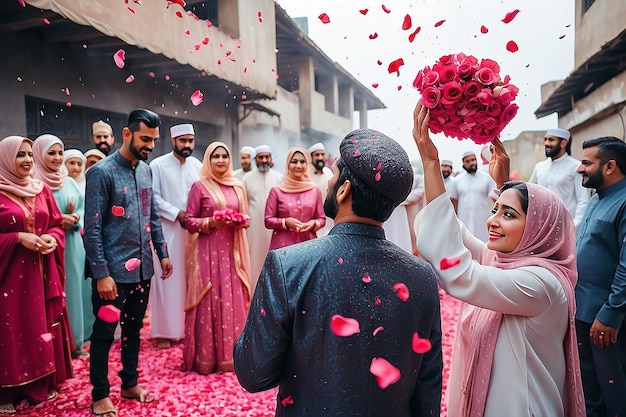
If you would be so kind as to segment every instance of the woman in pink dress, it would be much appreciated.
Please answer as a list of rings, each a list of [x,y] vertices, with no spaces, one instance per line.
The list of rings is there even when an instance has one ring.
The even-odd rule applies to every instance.
[[[33,167],[32,141],[24,137],[11,136],[0,140],[0,318],[0,404],[0,414],[15,414],[15,404],[25,399],[32,405],[55,397],[58,384],[72,377],[70,350],[70,335],[64,292],[65,279],[64,266],[64,233],[62,227],[62,216],[56,204],[51,190],[46,184],[31,177],[30,172]]]
[[[316,232],[324,226],[326,222],[321,191],[309,177],[308,170],[310,159],[308,152],[300,148],[292,148],[287,155],[285,177],[280,185],[271,189],[266,203],[265,214],[265,227],[273,230],[270,246],[271,250],[316,238]]]
[[[250,279],[250,261],[248,244],[245,231],[249,221],[242,219],[231,220],[219,215],[225,208],[247,215],[248,205],[245,187],[233,174],[231,152],[225,143],[212,142],[205,152],[200,180],[193,184],[188,199],[185,228],[191,233],[187,263],[187,287],[185,329],[185,342],[182,371],[194,371],[204,375],[214,372],[233,371],[233,353],[234,345],[245,324],[251,296]]]

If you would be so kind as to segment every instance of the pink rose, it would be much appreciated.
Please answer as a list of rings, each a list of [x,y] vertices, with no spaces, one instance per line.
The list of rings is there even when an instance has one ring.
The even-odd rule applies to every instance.
[[[424,74],[423,83],[423,87],[429,87],[434,85],[439,82],[440,77],[438,72],[433,70],[428,72]]]
[[[453,65],[447,66],[443,66],[436,63],[433,67],[433,71],[436,71],[439,75],[439,81],[442,85],[453,81],[456,77],[456,69]]]
[[[492,100],[493,102],[492,91],[489,89],[482,89],[477,95],[478,100],[479,99],[480,103],[484,105],[488,105]]]
[[[495,61],[488,59],[482,59],[479,68],[487,68],[491,69],[492,72],[497,78],[496,82],[500,80],[500,75],[499,77],[500,69],[499,65]]]
[[[490,68],[481,68],[476,72],[475,77],[476,79],[486,86],[490,85],[495,84],[498,80],[496,76]]]
[[[434,117],[430,119],[429,127],[432,132],[434,134],[442,132],[443,128],[443,124],[440,122],[438,118]]]
[[[498,116],[501,112],[500,104],[495,101],[491,101],[487,106],[486,112],[490,117],[494,117]]]
[[[461,98],[463,91],[462,87],[457,81],[452,81],[442,86],[441,91],[442,96],[441,99],[441,103],[445,105],[451,105]]]
[[[478,98],[474,97],[470,99],[467,102],[466,106],[470,114],[474,114],[482,109],[482,105]]]
[[[517,104],[511,103],[513,104],[510,104],[501,112],[500,117],[500,122],[504,125],[508,124],[516,115],[518,111],[519,107]]]
[[[441,92],[437,88],[431,87],[425,87],[422,93],[422,103],[426,107],[431,109],[435,107],[439,104],[441,97]]]
[[[423,74],[424,70],[418,72],[415,79],[412,84],[414,88],[416,88],[421,91],[423,82]]]
[[[468,60],[463,61],[458,67],[457,71],[460,78],[467,80],[471,79],[474,75],[475,71],[474,65]]]
[[[438,62],[443,65],[445,66],[450,65],[454,63],[454,55],[452,54],[448,54],[450,55],[445,55],[439,58]]]
[[[475,97],[482,90],[482,86],[479,82],[475,81],[469,81],[464,84],[464,94],[468,97]]]

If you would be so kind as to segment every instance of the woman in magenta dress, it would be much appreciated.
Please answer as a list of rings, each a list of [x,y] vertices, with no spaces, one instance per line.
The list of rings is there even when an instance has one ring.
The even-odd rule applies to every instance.
[[[183,371],[194,371],[205,375],[213,372],[234,371],[233,358],[234,345],[245,324],[251,296],[250,279],[250,258],[245,229],[248,225],[248,220],[236,221],[221,218],[218,211],[228,209],[247,215],[248,205],[245,187],[233,174],[231,152],[223,142],[212,142],[205,152],[200,180],[193,184],[188,199],[185,227],[191,234],[186,265],[187,287]]]
[[[282,183],[278,186],[271,189],[266,203],[265,214],[265,227],[273,230],[270,246],[271,250],[316,238],[316,232],[324,226],[326,222],[321,191],[309,177],[308,170],[310,159],[308,152],[300,148],[292,148],[287,155],[286,164],[286,174]]]
[[[65,305],[64,242],[61,213],[56,204],[51,190],[46,184],[31,177],[30,172],[33,167],[32,141],[24,137],[12,136],[0,140],[0,318],[0,403],[0,414],[15,413],[15,405],[25,398],[31,405],[54,397],[59,384],[72,376],[69,324]]]

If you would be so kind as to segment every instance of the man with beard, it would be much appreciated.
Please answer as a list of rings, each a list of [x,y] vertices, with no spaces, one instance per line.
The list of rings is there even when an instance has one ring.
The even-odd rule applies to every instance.
[[[579,161],[570,156],[571,139],[569,131],[557,128],[548,130],[543,141],[545,149],[546,160],[537,163],[530,177],[529,182],[541,185],[555,192],[561,199],[574,219],[575,227],[579,225],[582,220],[589,198],[589,191],[583,187],[577,168],[581,165]]]
[[[155,159],[150,163],[154,201],[160,215],[165,240],[168,244],[170,258],[174,270],[170,279],[164,280],[156,279],[151,286],[151,306],[150,310],[151,336],[157,340],[157,348],[169,348],[172,342],[184,339],[184,312],[186,292],[185,269],[185,249],[187,233],[185,226],[185,220],[188,195],[194,182],[199,180],[202,163],[192,155],[195,145],[195,132],[192,124],[180,124],[170,127],[172,151]],[[154,256],[155,276],[161,276],[160,263],[158,257]]]
[[[251,272],[250,275],[251,289],[255,288],[266,255],[269,249],[272,233],[273,232],[265,227],[265,208],[267,199],[271,188],[278,186],[283,180],[283,175],[275,170],[271,169],[272,163],[272,156],[270,147],[267,145],[260,145],[255,148],[255,162],[257,169],[251,171],[244,176],[242,180],[247,192],[249,206],[250,226],[247,231],[250,253]]]
[[[453,166],[453,165],[452,161],[448,160],[442,160],[440,164],[440,166],[442,174],[444,181],[444,185],[447,187],[450,181],[452,181],[454,177]]]
[[[112,149],[115,140],[111,126],[101,120],[100,120],[92,124],[92,140],[95,146],[95,148],[99,150],[107,156],[109,155]]]
[[[331,170],[326,165],[326,157],[325,146],[321,143],[316,143],[307,150],[310,153],[312,162],[310,168],[309,175],[311,179],[321,191],[323,200],[326,198],[328,185],[328,181],[333,175]],[[327,217],[325,226],[316,232],[317,237],[322,237],[327,235],[334,225],[332,219]]]
[[[92,296],[93,312],[96,317],[91,338],[90,359],[90,381],[93,386],[91,410],[93,414],[109,417],[116,416],[116,408],[109,397],[110,385],[108,378],[108,357],[118,320],[122,331],[121,355],[123,368],[119,373],[122,383],[120,396],[142,402],[152,402],[155,398],[153,394],[139,385],[137,368],[142,324],[148,302],[153,266],[152,252],[155,251],[160,260],[162,273],[159,279],[166,279],[172,274],[172,268],[162,231],[161,220],[152,195],[152,180],[149,166],[145,163],[159,136],[160,117],[155,113],[145,109],[135,109],[130,113],[127,126],[122,130],[123,143],[120,149],[91,168],[86,175],[85,227],[84,240],[87,260],[92,268]]]
[[[473,235],[485,242],[488,240],[488,231],[486,225],[486,221],[490,215],[493,204],[497,198],[495,191],[496,184],[488,173],[478,170],[477,159],[476,154],[471,151],[463,153],[462,160],[463,167],[466,172],[459,175],[452,181],[447,184],[447,190],[459,218]]]
[[[233,174],[235,177],[241,180],[243,176],[252,170],[252,164],[251,162],[254,157],[255,159],[255,148],[248,146],[243,146],[240,150],[240,162],[241,168],[234,171]]]
[[[583,219],[577,230],[577,256],[578,280],[575,290],[576,300],[576,324],[583,388],[588,416],[626,416],[626,330],[626,143],[614,137],[601,137],[583,142],[583,158],[577,172],[582,175],[582,185],[587,188],[595,188],[597,192],[591,199]]]
[[[441,329],[438,290],[433,269],[426,263],[385,239],[383,223],[410,192],[413,180],[413,170],[406,153],[399,144],[381,133],[370,129],[361,129],[349,133],[340,144],[340,157],[334,164],[324,208],[326,215],[334,219],[335,225],[328,236],[270,251],[253,298],[245,327],[235,346],[234,364],[237,378],[246,391],[257,392],[279,386],[277,412],[281,416],[335,416],[344,415],[417,417],[439,415],[442,381]]]

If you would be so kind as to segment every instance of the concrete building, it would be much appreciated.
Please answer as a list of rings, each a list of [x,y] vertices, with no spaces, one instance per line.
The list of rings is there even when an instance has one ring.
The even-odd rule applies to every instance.
[[[197,155],[201,157],[206,146],[213,140],[221,140],[231,145],[235,153],[239,146],[266,143],[273,146],[278,169],[282,169],[282,163],[289,147],[324,142],[332,155],[343,135],[355,126],[355,116],[360,127],[367,127],[367,111],[386,107],[371,91],[322,52],[274,0],[221,0],[187,1],[185,8],[174,2],[160,1],[60,0],[26,0],[23,8],[18,0],[0,2],[0,52],[4,59],[0,72],[0,137],[17,134],[33,138],[43,133],[52,133],[62,138],[68,148],[87,149],[91,147],[91,123],[102,118],[113,126],[117,145],[128,113],[135,107],[146,107],[159,113],[163,120],[162,138],[168,139],[168,126],[187,121],[195,125],[198,139]],[[120,50],[125,52],[124,68],[116,66],[113,56]],[[161,140],[154,155],[169,151],[169,140]],[[203,94],[203,101],[197,106],[189,99],[197,89]]]

